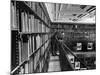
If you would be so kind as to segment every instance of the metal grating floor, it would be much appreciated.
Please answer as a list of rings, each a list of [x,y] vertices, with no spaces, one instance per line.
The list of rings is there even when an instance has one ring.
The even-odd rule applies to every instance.
[[[50,60],[49,65],[48,72],[54,72],[61,71],[60,63],[59,58],[59,56],[50,56]]]

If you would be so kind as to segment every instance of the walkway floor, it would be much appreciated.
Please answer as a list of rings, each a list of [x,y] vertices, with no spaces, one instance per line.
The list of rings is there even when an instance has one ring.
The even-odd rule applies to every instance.
[[[61,71],[60,63],[59,58],[59,56],[50,56],[50,60],[49,65],[48,72],[56,72]]]

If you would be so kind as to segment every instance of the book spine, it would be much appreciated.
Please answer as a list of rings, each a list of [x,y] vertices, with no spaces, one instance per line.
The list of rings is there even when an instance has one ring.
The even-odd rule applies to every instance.
[[[34,36],[32,36],[32,52],[34,52]]]
[[[25,65],[25,74],[28,74],[29,72],[29,64],[27,62]]]
[[[29,15],[29,20],[28,18],[29,24],[28,23],[29,27],[28,32],[31,33],[31,17],[30,16],[32,15]]]
[[[35,32],[34,29],[34,16],[32,14],[32,32],[34,33]]]
[[[25,28],[24,24],[25,26],[24,21],[24,12],[22,12],[21,15],[21,22],[22,28],[22,32],[25,32]]]
[[[12,2],[11,5],[11,28],[13,29],[17,29],[16,20],[16,2]]]

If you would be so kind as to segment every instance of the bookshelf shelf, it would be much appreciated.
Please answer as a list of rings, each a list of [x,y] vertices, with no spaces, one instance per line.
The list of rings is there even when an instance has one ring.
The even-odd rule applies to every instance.
[[[20,32],[21,35],[38,35],[38,34],[42,35],[42,33],[43,35],[48,34],[52,34],[47,32],[46,34],[45,32],[43,33],[43,32],[41,33],[36,32],[38,33],[35,32],[35,33],[30,32],[32,33],[28,32],[24,33],[26,32]]]
[[[74,52],[72,53],[77,54],[88,55],[96,55],[96,52],[92,51],[94,52]]]

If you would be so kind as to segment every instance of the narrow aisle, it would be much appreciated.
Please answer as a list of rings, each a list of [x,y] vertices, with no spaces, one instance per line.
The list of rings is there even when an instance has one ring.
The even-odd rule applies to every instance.
[[[61,71],[60,63],[59,58],[59,56],[50,56],[49,66],[48,71],[49,72],[54,72]]]

